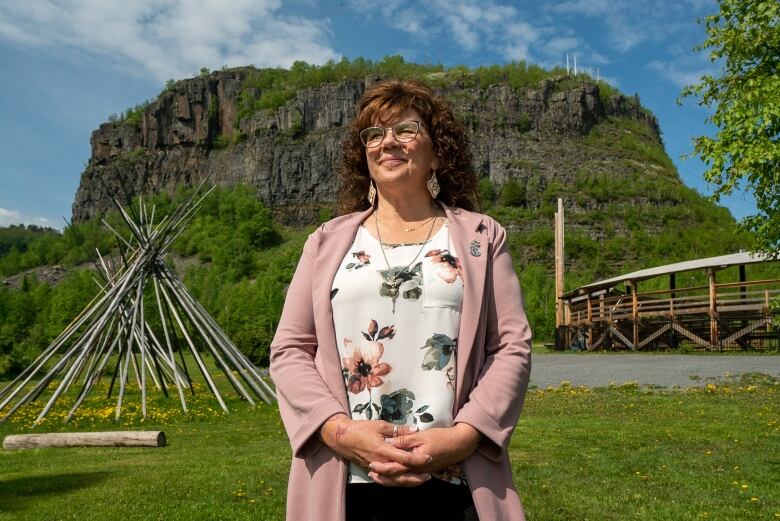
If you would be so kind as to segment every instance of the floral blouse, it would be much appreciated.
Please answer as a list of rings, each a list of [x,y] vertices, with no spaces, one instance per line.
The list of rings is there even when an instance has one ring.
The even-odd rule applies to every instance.
[[[434,427],[451,427],[453,422],[452,412],[454,399],[455,358],[463,295],[463,277],[460,263],[450,240],[447,222],[424,244],[385,244],[386,265],[379,241],[361,226],[351,247],[339,267],[332,286],[331,299],[336,336],[352,419],[380,419],[399,425],[415,425],[421,430]],[[465,483],[461,465],[455,465],[433,476],[455,483]],[[350,463],[349,483],[372,482],[362,468]]]

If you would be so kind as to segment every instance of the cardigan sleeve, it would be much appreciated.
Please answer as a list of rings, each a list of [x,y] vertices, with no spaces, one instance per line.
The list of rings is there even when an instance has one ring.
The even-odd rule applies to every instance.
[[[280,321],[270,347],[270,374],[276,386],[280,413],[295,457],[307,457],[312,455],[324,445],[317,436],[321,425],[334,414],[346,412],[330,391],[315,365],[315,357],[318,346],[314,317],[312,293],[312,284],[317,243],[317,231],[307,239],[288,291]]]
[[[454,418],[454,422],[468,423],[482,433],[484,439],[477,450],[490,459],[498,461],[505,455],[511,436],[519,418],[529,381],[531,366],[531,346],[532,334],[526,316],[520,287],[506,243],[506,231],[494,221],[495,231],[490,262],[485,284],[486,300],[481,312],[486,313],[485,345],[484,361],[477,372],[477,383],[470,393],[467,401]]]

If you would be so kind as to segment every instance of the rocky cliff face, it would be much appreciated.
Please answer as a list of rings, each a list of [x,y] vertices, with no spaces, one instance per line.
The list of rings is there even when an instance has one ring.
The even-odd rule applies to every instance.
[[[164,92],[144,110],[139,122],[112,122],[101,125],[91,136],[92,156],[82,176],[73,207],[73,221],[83,221],[112,208],[110,194],[122,200],[147,191],[171,190],[179,183],[194,183],[209,174],[218,185],[245,183],[256,187],[258,196],[287,224],[314,223],[321,207],[331,207],[336,202],[338,149],[345,129],[355,114],[355,106],[366,87],[379,78],[371,77],[300,91],[294,98],[276,110],[260,111],[238,122],[239,96],[252,69],[235,69],[182,81]],[[476,170],[499,186],[514,178],[527,189],[529,206],[549,182],[573,183],[577,163],[588,154],[579,141],[593,126],[611,116],[631,118],[647,126],[652,139],[661,141],[657,121],[643,110],[636,99],[617,95],[603,100],[597,85],[587,83],[568,90],[561,90],[558,80],[544,80],[536,89],[519,92],[502,83],[484,88],[468,88],[453,84],[440,91],[451,103],[470,131]]]

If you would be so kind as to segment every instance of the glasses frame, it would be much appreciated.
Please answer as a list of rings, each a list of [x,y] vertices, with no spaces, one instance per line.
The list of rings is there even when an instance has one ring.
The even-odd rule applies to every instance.
[[[407,143],[413,141],[419,135],[421,130],[423,127],[420,121],[416,120],[404,120],[390,127],[368,127],[361,130],[359,136],[362,144],[367,148],[377,148],[382,144],[387,136],[387,130],[389,129],[394,139],[400,143]],[[395,127],[399,125],[412,122],[416,124],[416,131],[414,136],[409,139],[401,139],[396,135]],[[382,139],[375,145],[368,145],[364,136],[365,132],[373,129],[382,129]]]

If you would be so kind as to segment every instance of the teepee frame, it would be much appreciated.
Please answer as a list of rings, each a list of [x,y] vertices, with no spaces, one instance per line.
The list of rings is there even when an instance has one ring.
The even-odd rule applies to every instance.
[[[107,372],[111,377],[107,399],[111,397],[118,382],[115,420],[119,421],[131,368],[141,392],[141,411],[145,419],[147,412],[147,378],[168,398],[168,385],[175,385],[183,412],[188,410],[184,394],[187,387],[194,395],[194,389],[183,351],[179,348],[180,362],[175,359],[174,343],[176,331],[182,336],[208,387],[224,411],[228,409],[199,351],[198,346],[210,353],[237,393],[254,406],[253,394],[269,404],[275,399],[274,391],[263,379],[268,371],[261,372],[234,345],[216,322],[196,300],[163,260],[165,253],[194,216],[203,200],[214,187],[203,193],[204,180],[185,202],[155,225],[154,220],[155,206],[149,212],[140,197],[138,211],[130,204],[127,212],[114,197],[114,203],[131,233],[127,239],[102,220],[116,236],[122,261],[116,263],[98,254],[99,293],[40,355],[37,359],[0,392],[0,413],[17,399],[0,420],[4,422],[22,407],[42,397],[56,379],[60,378],[34,423],[39,423],[68,388],[80,381],[81,386],[75,401],[65,419],[67,423],[92,389]],[[156,333],[145,318],[144,291],[148,286],[154,289],[155,313],[159,314],[162,331]],[[112,355],[117,355],[113,370],[106,370]],[[43,378],[31,384],[41,373]]]

